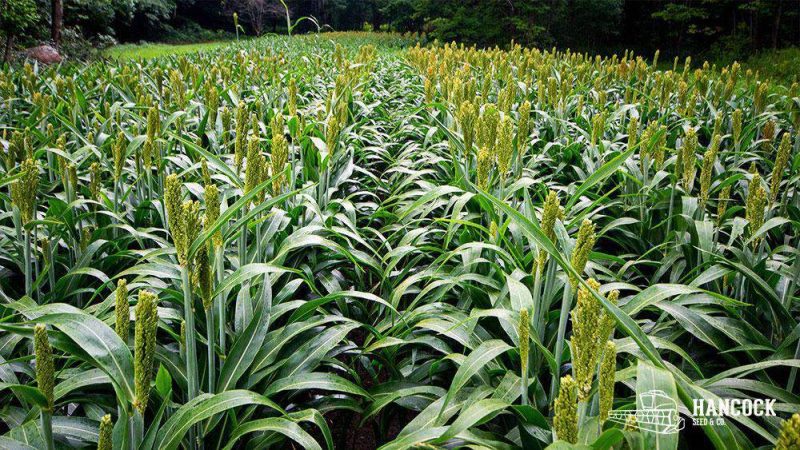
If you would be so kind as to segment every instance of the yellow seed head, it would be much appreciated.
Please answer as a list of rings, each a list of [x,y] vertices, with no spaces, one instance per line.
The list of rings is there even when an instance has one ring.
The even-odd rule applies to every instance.
[[[482,147],[479,151],[477,156],[476,179],[476,183],[480,190],[485,190],[489,188],[490,174],[494,160],[493,156],[486,147]]]
[[[775,450],[795,450],[800,448],[800,413],[794,413],[790,419],[784,421],[781,427],[780,434],[776,443]]]

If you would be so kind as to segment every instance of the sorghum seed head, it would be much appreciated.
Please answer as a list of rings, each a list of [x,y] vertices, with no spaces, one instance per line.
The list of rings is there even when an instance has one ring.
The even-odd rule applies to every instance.
[[[44,409],[48,411],[52,411],[54,403],[55,368],[52,350],[46,328],[45,324],[37,324],[34,328],[34,345],[36,364],[35,371],[38,388],[45,397],[47,404]]]
[[[616,367],[616,347],[613,341],[606,341],[603,351],[603,355],[599,370],[598,379],[599,403],[599,419],[602,424],[608,417],[613,405],[614,393],[614,386]]]
[[[127,342],[129,335],[129,330],[130,314],[128,296],[128,289],[126,280],[122,278],[118,281],[115,293],[115,330],[118,336],[125,342]]]
[[[97,450],[113,450],[113,425],[110,414],[105,414],[102,418],[100,422],[99,433],[98,445]]]
[[[569,374],[561,378],[559,394],[555,401],[554,407],[555,411],[553,424],[557,439],[565,441],[574,444],[578,441],[577,393],[577,387],[575,381]]]
[[[157,296],[149,291],[140,291],[138,301],[135,310],[135,331],[134,344],[135,348],[134,363],[135,398],[133,407],[143,414],[148,403],[150,388],[150,383],[152,379],[156,348],[156,338],[158,318],[157,309]]]

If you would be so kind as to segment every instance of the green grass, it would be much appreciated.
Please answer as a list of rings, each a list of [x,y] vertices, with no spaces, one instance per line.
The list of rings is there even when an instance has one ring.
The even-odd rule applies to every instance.
[[[185,44],[157,44],[153,43],[143,44],[128,44],[118,45],[105,50],[104,55],[110,58],[122,60],[131,59],[150,59],[164,56],[188,54],[192,53],[217,49],[235,42],[236,41],[216,41],[212,42]]]

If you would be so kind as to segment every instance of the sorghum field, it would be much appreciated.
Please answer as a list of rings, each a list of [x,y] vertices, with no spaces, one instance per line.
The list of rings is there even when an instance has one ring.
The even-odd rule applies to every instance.
[[[676,60],[671,70],[655,70],[658,55],[609,57],[522,48],[480,50],[386,34],[335,33],[294,37],[270,37],[179,56],[46,67],[20,66],[0,73],[2,149],[0,188],[0,381],[0,446],[11,449],[350,448],[701,449],[800,448],[800,407],[799,206],[800,100],[797,87],[775,85],[744,69]],[[694,400],[774,399],[776,416],[741,416],[694,423]],[[678,433],[660,433],[641,425],[642,394],[657,389],[676,402],[686,427]]]

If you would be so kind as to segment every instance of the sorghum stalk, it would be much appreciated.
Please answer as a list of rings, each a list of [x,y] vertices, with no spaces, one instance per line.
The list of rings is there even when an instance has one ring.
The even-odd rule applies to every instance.
[[[523,165],[523,157],[527,151],[530,129],[531,103],[527,100],[521,104],[518,111],[519,117],[517,135],[517,161],[516,174],[517,178],[521,177]]]
[[[521,404],[526,405],[528,404],[528,383],[529,369],[530,329],[530,321],[528,309],[524,308],[520,312],[519,331],[518,329],[519,339],[519,346],[521,374]]]
[[[578,425],[576,384],[574,380],[570,375],[562,376],[559,390],[559,394],[555,401],[554,406],[555,413],[553,423],[555,438],[572,444],[576,444],[578,440]]]
[[[215,376],[214,339],[216,331],[214,326],[213,307],[213,274],[211,269],[209,245],[203,245],[198,251],[195,264],[196,264],[197,282],[200,292],[206,316],[207,344],[208,386],[208,392],[214,392],[215,380]]]
[[[46,328],[44,324],[37,324],[34,328],[34,346],[36,362],[35,370],[37,383],[38,388],[45,397],[47,404],[41,408],[40,417],[43,437],[48,450],[53,450],[55,447],[52,432],[52,414],[54,403],[54,396],[55,372],[53,356]]]

